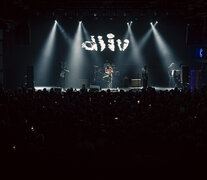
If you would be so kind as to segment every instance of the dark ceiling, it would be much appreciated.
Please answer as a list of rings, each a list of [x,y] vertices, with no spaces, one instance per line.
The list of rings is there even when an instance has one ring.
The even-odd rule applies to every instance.
[[[91,12],[101,12],[105,11],[107,13],[117,13],[118,16],[121,13],[130,12],[143,12],[147,11],[158,12],[163,12],[167,13],[172,12],[177,14],[181,16],[185,19],[189,21],[197,21],[197,19],[205,19],[207,15],[207,0],[170,0],[172,1],[164,0],[56,0],[50,1],[52,0],[1,0],[0,5],[0,20],[14,21],[37,14],[56,13],[56,12],[60,13],[60,12],[66,15],[71,12],[77,11],[76,15],[80,15],[80,12],[88,11]]]

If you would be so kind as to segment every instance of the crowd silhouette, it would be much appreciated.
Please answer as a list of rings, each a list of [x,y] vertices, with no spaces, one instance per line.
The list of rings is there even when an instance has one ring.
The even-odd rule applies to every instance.
[[[181,90],[177,89],[161,91],[157,91],[153,88],[149,88],[138,91],[131,90],[126,92],[122,90],[119,92],[104,91],[94,92],[83,89],[76,91],[70,88],[65,92],[61,92],[51,89],[50,91],[44,90],[35,90],[20,88],[15,91],[0,89],[0,150],[2,155],[8,160],[14,158],[18,159],[27,163],[35,162],[41,166],[50,166],[67,162],[67,166],[82,168],[86,167],[97,168],[129,168],[137,167],[156,168],[168,166],[174,166],[178,167],[187,166],[196,166],[206,161],[207,139],[207,89],[204,87],[198,90],[191,91],[187,89]]]

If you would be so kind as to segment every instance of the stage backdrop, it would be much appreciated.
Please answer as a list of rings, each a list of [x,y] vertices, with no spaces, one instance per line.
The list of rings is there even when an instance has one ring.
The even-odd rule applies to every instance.
[[[15,33],[11,31],[6,34],[9,48],[6,52],[5,58],[7,69],[7,73],[9,77],[7,82],[8,86],[22,86],[24,83],[27,66],[34,65],[34,78],[36,86],[58,86],[59,82],[60,68],[60,62],[64,62],[69,69],[72,62],[78,62],[78,79],[90,79],[96,65],[97,66],[102,69],[107,61],[115,66],[117,71],[119,71],[121,79],[127,76],[129,79],[134,78],[140,78],[141,73],[140,71],[143,65],[147,65],[149,72],[149,84],[153,86],[167,86],[168,84],[167,70],[163,65],[164,61],[160,57],[156,42],[153,33],[149,35],[141,49],[138,45],[142,39],[151,28],[150,22],[151,22],[149,18],[136,19],[131,25],[130,34],[128,30],[127,22],[131,23],[129,19],[116,18],[111,20],[107,18],[93,19],[82,19],[83,27],[81,27],[81,38],[76,47],[80,52],[79,57],[75,51],[74,44],[79,22],[78,19],[61,18],[57,20],[64,30],[65,33],[68,37],[68,41],[63,35],[61,30],[57,26],[55,37],[55,43],[51,59],[47,61],[49,69],[47,79],[45,80],[46,76],[42,78],[39,73],[39,67],[37,65],[45,43],[54,24],[54,19],[48,18],[33,17],[30,21],[30,39],[31,37],[30,44],[19,45],[14,41],[15,37]],[[186,27],[185,22],[173,15],[160,20],[156,27],[156,28],[170,48],[172,49],[175,56],[171,59],[175,62],[174,57],[184,64],[188,63],[186,53],[185,34]],[[76,60],[77,56],[80,60]]]

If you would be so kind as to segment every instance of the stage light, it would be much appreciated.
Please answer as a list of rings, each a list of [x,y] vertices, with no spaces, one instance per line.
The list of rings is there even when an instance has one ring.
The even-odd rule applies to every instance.
[[[199,55],[200,58],[203,58],[203,48],[200,48]]]
[[[133,22],[134,21],[129,21],[131,22],[127,22],[127,26],[131,27],[131,26]]]
[[[16,145],[13,145],[12,148],[15,152],[16,149]]]
[[[55,22],[56,25],[58,23],[56,19]]]
[[[83,21],[79,21],[80,25],[82,22]]]
[[[152,27],[152,28],[157,26],[158,22],[157,20],[153,25],[153,22],[150,22],[150,24]]]

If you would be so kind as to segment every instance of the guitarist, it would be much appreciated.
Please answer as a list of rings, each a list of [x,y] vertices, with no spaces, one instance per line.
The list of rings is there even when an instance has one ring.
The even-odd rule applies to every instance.
[[[173,62],[168,66],[168,70],[169,82],[169,87],[173,87],[174,89],[175,85],[174,77],[175,67],[175,63]]]
[[[66,82],[65,84],[66,78],[66,73],[67,73],[71,72],[69,70],[65,65],[66,64],[61,61],[60,64],[61,71],[60,72],[60,87],[61,85],[64,89]]]

